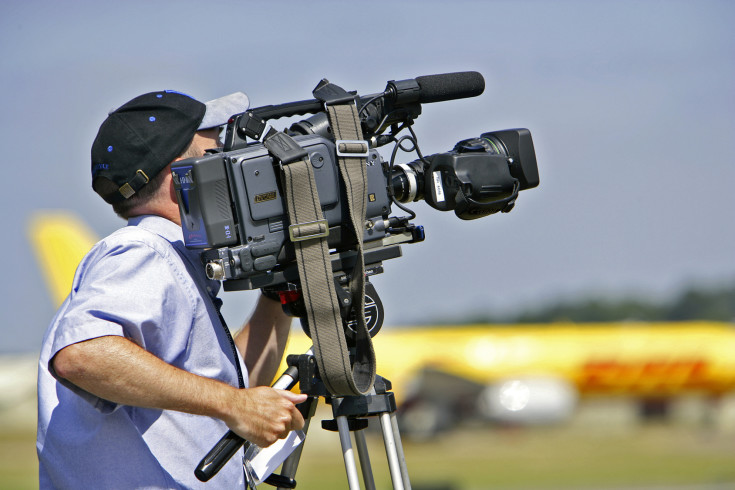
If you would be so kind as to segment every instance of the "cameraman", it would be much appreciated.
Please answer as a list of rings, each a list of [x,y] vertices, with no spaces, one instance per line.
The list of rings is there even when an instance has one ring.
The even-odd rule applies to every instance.
[[[205,150],[217,146],[219,128],[231,115],[247,110],[247,98],[242,92],[204,104],[184,94],[168,91],[140,95],[110,114],[100,128],[92,147],[93,188],[129,224],[97,243],[79,264],[70,294],[52,321],[44,340],[39,364],[37,445],[40,488],[188,488],[204,485],[194,478],[194,468],[228,428],[259,446],[267,446],[305,424],[295,405],[306,397],[268,387],[281,360],[291,323],[276,301],[261,297],[250,319],[232,341],[219,311],[219,282],[207,279],[197,253],[185,248],[170,165],[173,160],[202,156]],[[233,457],[212,481],[217,488],[241,488],[245,486],[241,458]]]

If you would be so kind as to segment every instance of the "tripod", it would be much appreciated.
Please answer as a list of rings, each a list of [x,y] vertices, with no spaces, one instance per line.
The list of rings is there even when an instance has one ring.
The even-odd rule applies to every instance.
[[[396,405],[389,381],[377,375],[374,387],[368,395],[337,397],[329,394],[318,374],[314,353],[310,350],[301,355],[289,355],[287,359],[288,368],[273,385],[274,389],[290,389],[299,381],[301,392],[308,395],[307,400],[298,406],[306,421],[302,432],[307,433],[320,397],[325,398],[326,403],[331,405],[334,419],[321,422],[324,429],[338,432],[344,460],[349,490],[360,490],[360,486],[355,457],[350,433],[353,431],[364,485],[367,490],[375,490],[375,485],[364,430],[368,425],[367,417],[378,417],[380,424],[392,483],[394,490],[410,490],[410,483],[395,413]],[[239,449],[246,442],[230,430],[200,463],[195,472],[200,481],[208,481]],[[292,489],[296,487],[295,476],[304,446],[300,444],[283,462],[280,474],[272,474],[262,482],[282,489]],[[247,459],[245,464],[249,488],[256,487]]]

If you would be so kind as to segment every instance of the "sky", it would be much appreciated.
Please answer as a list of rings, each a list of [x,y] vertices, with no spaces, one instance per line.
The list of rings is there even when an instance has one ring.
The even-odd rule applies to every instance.
[[[0,3],[0,140],[5,153],[0,204],[5,220],[2,254],[0,352],[35,352],[55,311],[28,240],[28,224],[34,213],[65,209],[82,218],[101,238],[124,224],[91,189],[89,154],[91,143],[107,111],[144,92],[174,88],[206,101],[241,89],[249,95],[253,107],[308,99],[322,77],[363,95],[383,91],[387,81],[472,69],[483,74],[487,87],[480,97],[425,105],[414,126],[424,155],[451,150],[456,142],[488,131],[521,127],[531,129],[538,159],[540,187],[521,192],[513,212],[465,222],[420,203],[412,206],[426,232],[426,242],[403,246],[403,258],[387,261],[374,282],[385,306],[385,329],[480,313],[506,313],[563,299],[601,295],[661,299],[692,285],[715,285],[735,280],[735,31],[735,3],[724,1],[581,1],[573,0],[346,2],[316,0],[307,2],[129,0],[125,2],[27,0]],[[227,322],[235,325],[247,315],[257,295],[251,292],[223,292]]]

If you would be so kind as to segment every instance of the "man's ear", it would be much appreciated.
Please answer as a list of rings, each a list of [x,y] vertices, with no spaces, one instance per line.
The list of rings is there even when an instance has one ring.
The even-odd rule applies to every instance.
[[[175,190],[173,179],[172,178],[169,182],[169,196],[172,201],[178,205],[178,202]]]
[[[166,169],[169,175],[167,179],[167,183],[169,188],[169,196],[170,200],[174,202],[178,206],[178,201],[175,189],[173,178],[171,171],[171,166],[169,165]]]

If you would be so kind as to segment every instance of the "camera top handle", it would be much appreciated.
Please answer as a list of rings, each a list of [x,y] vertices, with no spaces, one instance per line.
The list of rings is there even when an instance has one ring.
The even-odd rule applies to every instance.
[[[483,93],[485,86],[484,78],[477,71],[462,72],[420,76],[414,79],[388,82],[382,93],[359,97],[355,91],[347,92],[349,98],[356,100],[365,137],[381,133],[390,125],[409,121],[421,115],[421,103],[431,103],[478,96]],[[324,102],[316,99],[260,107],[240,114],[233,115],[228,124],[224,144],[224,151],[236,150],[247,146],[246,137],[256,140],[261,138],[266,128],[266,121],[278,118],[320,113],[324,111]],[[344,99],[329,103],[344,103]],[[319,85],[329,82],[323,79]]]
[[[267,120],[299,115],[314,114],[323,110],[323,102],[313,99],[282,104],[265,106],[232,116],[227,126],[223,150],[228,151],[247,147],[246,137],[257,140],[264,134]]]

